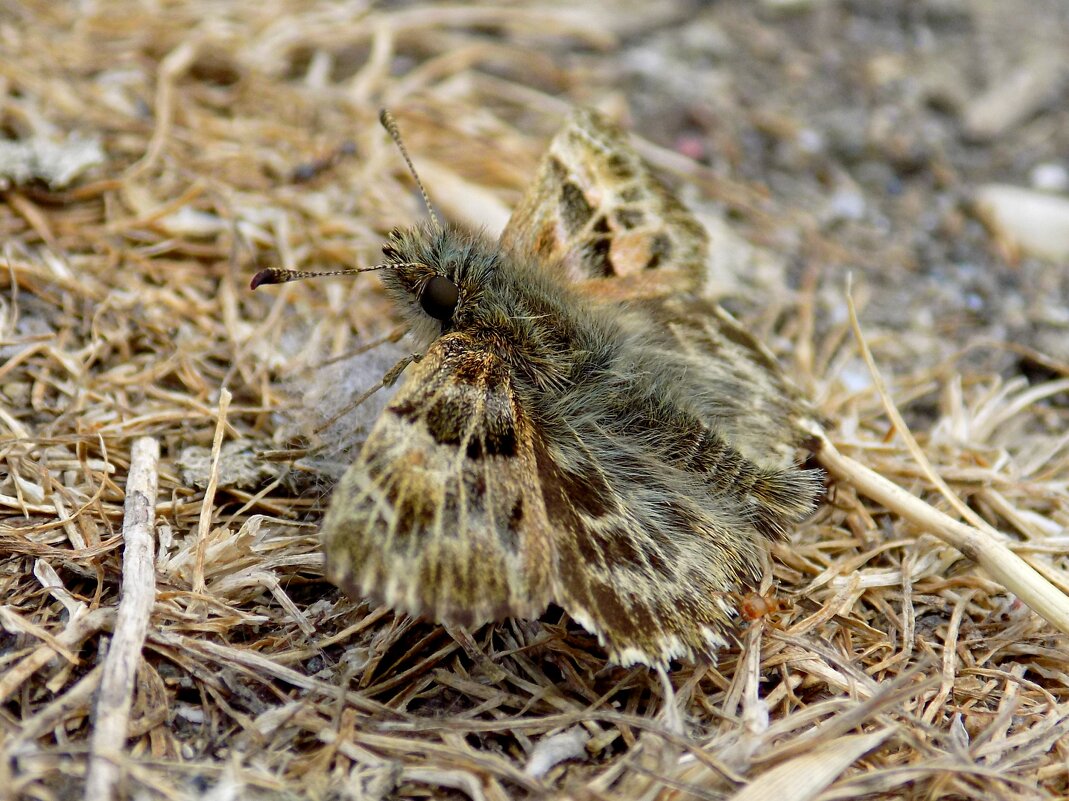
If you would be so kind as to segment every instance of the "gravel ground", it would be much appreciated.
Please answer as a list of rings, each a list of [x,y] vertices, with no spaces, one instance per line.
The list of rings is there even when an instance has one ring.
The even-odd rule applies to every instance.
[[[934,362],[977,340],[1014,341],[1069,362],[1069,251],[1045,258],[1017,245],[1014,234],[987,226],[976,199],[987,184],[1007,184],[1064,198],[1069,179],[1069,6],[1057,0],[1020,5],[984,0],[933,0],[902,2],[800,0],[787,2],[701,4],[677,22],[627,39],[617,62],[640,132],[704,161],[721,176],[767,187],[770,205],[798,243],[779,250],[789,254],[788,277],[797,282],[803,265],[815,263],[822,276],[826,309],[841,307],[844,273],[852,270],[869,298],[865,325],[908,333],[900,357],[911,365]],[[1010,371],[1038,366],[1011,353],[988,349],[968,355],[974,366]],[[1053,219],[1048,235],[1064,241],[1069,221],[1064,207]],[[835,250],[808,248],[802,231],[835,242]],[[578,55],[575,60],[597,65],[599,57]]]

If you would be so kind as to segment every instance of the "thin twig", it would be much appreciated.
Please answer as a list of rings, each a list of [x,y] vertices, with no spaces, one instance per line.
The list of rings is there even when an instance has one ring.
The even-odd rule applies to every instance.
[[[218,485],[222,441],[227,427],[226,421],[232,394],[224,387],[220,393],[216,428],[214,432],[209,479],[202,502],[197,531],[197,546],[192,585],[194,593],[203,594],[205,590],[204,567],[207,545],[207,539],[211,523],[215,496]]]
[[[833,476],[852,485],[863,494],[916,525],[929,531],[976,562],[1004,587],[1062,632],[1069,634],[1069,598],[1003,544],[987,533],[956,520],[921,500],[864,465],[840,453],[828,439],[823,437],[818,460]]]
[[[954,493],[934,468],[912,434],[893,401],[861,329],[850,286],[848,281],[846,297],[851,327],[886,414],[905,443],[906,447],[925,475],[963,519],[976,528],[993,531],[989,526]]]
[[[158,476],[159,443],[151,437],[143,437],[133,443],[125,500],[123,527],[124,544],[122,589],[114,635],[106,657],[96,707],[95,724],[90,745],[91,755],[84,797],[88,800],[113,797],[113,789],[119,774],[118,756],[122,754],[127,735],[127,726],[141,653],[155,599],[154,529]]]
[[[848,286],[847,301],[851,323],[863,357],[881,397],[886,412],[926,476],[961,515],[977,525],[970,525],[957,521],[907,492],[863,465],[843,455],[822,435],[821,463],[834,475],[852,484],[864,494],[916,524],[927,528],[985,569],[989,574],[1046,620],[1069,635],[1069,598],[995,537],[996,531],[983,521],[956,496],[932,467],[893,403],[861,331],[854,303]]]

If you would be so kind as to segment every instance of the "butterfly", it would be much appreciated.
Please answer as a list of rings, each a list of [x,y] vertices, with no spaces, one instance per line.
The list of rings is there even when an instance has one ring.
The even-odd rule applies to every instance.
[[[754,587],[767,539],[780,538],[815,508],[822,490],[822,473],[798,466],[798,457],[818,429],[806,401],[785,378],[771,354],[729,314],[706,297],[708,245],[704,228],[642,161],[622,131],[592,110],[578,110],[552,140],[538,173],[497,242],[457,226],[442,226],[427,201],[430,221],[390,233],[377,269],[417,349],[391,373],[403,373],[403,382],[371,429],[357,457],[334,490],[321,530],[328,578],[350,594],[437,621],[470,627],[509,616],[536,617],[554,602],[598,639],[614,663],[660,666],[713,653],[730,641],[739,615],[730,596]],[[391,116],[382,116],[425,196]],[[264,271],[253,284],[290,280],[279,271]]]

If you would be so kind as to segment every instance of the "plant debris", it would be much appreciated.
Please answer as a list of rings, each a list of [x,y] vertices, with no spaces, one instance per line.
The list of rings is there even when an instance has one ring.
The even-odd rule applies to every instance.
[[[820,511],[773,551],[759,598],[776,598],[775,614],[755,614],[715,665],[677,664],[669,675],[608,665],[595,640],[553,607],[540,620],[508,620],[467,633],[350,600],[324,581],[316,531],[332,484],[370,418],[350,402],[382,375],[373,342],[404,351],[375,274],[249,292],[249,278],[264,267],[323,270],[376,263],[385,232],[425,215],[377,113],[390,106],[440,213],[497,234],[570,106],[589,103],[630,124],[640,150],[717,232],[716,286],[817,403],[836,451],[1000,543],[1064,594],[1069,583],[1069,273],[1045,251],[990,233],[974,204],[980,186],[1028,187],[1034,170],[1067,167],[1069,107],[1056,57],[1069,51],[1069,19],[1057,0],[1020,5],[958,0],[763,3],[616,2],[483,5],[269,3],[57,4],[35,1],[0,8],[0,146],[99,142],[77,171],[52,157],[7,182],[0,196],[0,776],[10,797],[265,798],[762,798],[1054,798],[1069,795],[1069,638],[941,538],[835,479]],[[845,287],[849,270],[863,338],[880,373],[870,372],[852,328]]]

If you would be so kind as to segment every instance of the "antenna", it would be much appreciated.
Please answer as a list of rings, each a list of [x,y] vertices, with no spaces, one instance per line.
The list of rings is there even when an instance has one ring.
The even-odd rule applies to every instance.
[[[263,285],[284,283],[303,279],[356,274],[384,269],[394,269],[408,267],[423,266],[422,263],[416,262],[382,264],[361,268],[348,268],[339,270],[319,272],[313,271],[300,271],[281,268],[266,268],[256,273],[250,283],[250,288],[254,290]]]
[[[432,207],[429,196],[416,171],[403,142],[395,119],[390,111],[384,108],[380,112],[380,122],[391,136],[400,151],[421,194],[431,220],[435,228],[440,232],[442,227]]]
[[[251,280],[250,287],[254,290],[263,285],[278,284],[310,278],[347,275],[355,275],[360,273],[384,269],[395,269],[408,267],[427,266],[420,262],[405,262],[403,263],[389,263],[360,268],[355,267],[323,272],[293,270],[281,268],[267,268],[256,273]],[[403,142],[395,119],[389,110],[383,108],[380,113],[380,122],[395,142],[420,192],[433,226],[441,233],[442,227],[433,209],[427,192],[416,170]]]

